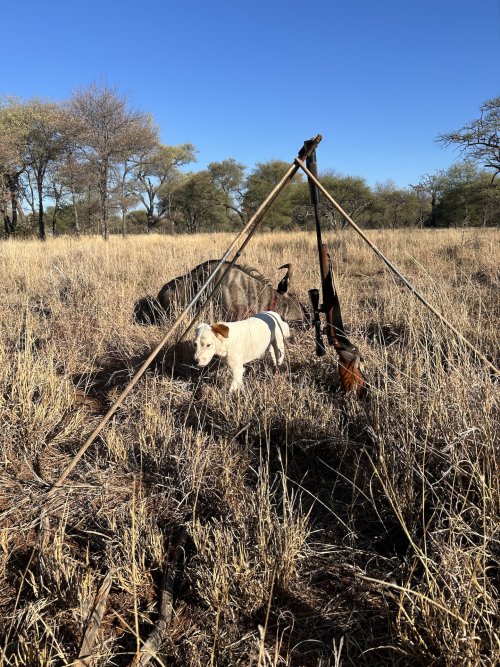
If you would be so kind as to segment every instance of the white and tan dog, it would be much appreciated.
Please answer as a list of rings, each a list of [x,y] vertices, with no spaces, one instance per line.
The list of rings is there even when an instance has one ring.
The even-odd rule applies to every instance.
[[[220,356],[232,373],[231,392],[241,387],[245,364],[261,357],[269,350],[275,367],[283,362],[285,353],[284,346],[284,339],[290,336],[289,325],[281,319],[280,315],[272,311],[266,311],[242,321],[198,325],[195,338],[195,361],[199,367],[205,367],[215,355]]]

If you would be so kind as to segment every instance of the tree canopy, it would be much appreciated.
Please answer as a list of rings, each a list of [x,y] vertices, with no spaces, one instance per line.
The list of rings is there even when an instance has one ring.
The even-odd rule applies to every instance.
[[[161,142],[159,130],[150,114],[133,108],[126,97],[110,86],[93,84],[73,93],[69,100],[57,103],[36,98],[25,100],[7,98],[0,100],[0,212],[5,236],[36,233],[44,240],[48,223],[52,233],[100,233],[106,238],[111,233],[163,231],[169,233],[236,229],[246,222],[289,168],[289,164],[279,160],[258,163],[250,171],[233,157],[209,163],[205,169],[189,172],[185,169],[196,161],[197,149],[193,144],[168,145]],[[438,139],[445,145],[457,145],[464,159],[447,169],[424,175],[417,184],[402,188],[389,181],[370,187],[361,176],[340,174],[328,169],[320,174],[321,182],[347,213],[361,225],[374,227],[480,225],[498,225],[500,221],[500,197],[495,176],[500,172],[500,98],[491,98],[481,108],[480,116],[459,130],[441,135]],[[299,172],[276,201],[263,222],[262,229],[313,229],[313,218],[307,183]],[[344,224],[340,215],[324,198],[320,198],[320,213],[325,226],[337,229]]]
[[[492,182],[500,172],[500,96],[488,100],[481,106],[479,118],[471,121],[459,130],[441,134],[437,140],[446,145],[456,145],[462,153],[463,157],[493,172]]]

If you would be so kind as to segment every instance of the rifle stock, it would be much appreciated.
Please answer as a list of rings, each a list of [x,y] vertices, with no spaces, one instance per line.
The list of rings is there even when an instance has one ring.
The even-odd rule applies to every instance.
[[[335,287],[331,262],[326,245],[322,243],[320,257],[322,280],[323,307],[326,323],[326,333],[329,344],[336,350],[338,357],[338,368],[341,385],[345,393],[352,393],[359,397],[365,396],[367,390],[366,381],[361,370],[362,360],[358,348],[352,344],[345,333],[341,315],[340,304]]]

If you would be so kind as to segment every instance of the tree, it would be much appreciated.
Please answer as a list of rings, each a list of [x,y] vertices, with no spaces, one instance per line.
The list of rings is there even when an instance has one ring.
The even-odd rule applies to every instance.
[[[410,185],[414,195],[416,204],[415,213],[414,225],[422,228],[429,219],[431,212],[431,197],[424,185],[418,184],[416,186]]]
[[[237,214],[243,224],[245,224],[247,217],[243,209],[244,195],[244,185],[245,165],[237,162],[232,158],[219,162],[213,162],[208,165],[207,169],[210,175],[212,181],[219,195],[219,204],[227,210]]]
[[[491,180],[490,175],[480,170],[470,162],[454,163],[446,170],[441,170],[432,175],[425,175],[418,186],[413,186],[420,196],[423,192],[428,197],[431,210],[426,225],[436,227],[494,225],[499,224],[500,216],[500,190]]]
[[[460,129],[455,131],[439,135],[438,141],[446,146],[454,144],[458,146],[462,154],[466,159],[479,164],[484,168],[493,170],[492,183],[500,170],[500,96],[488,100],[481,106],[479,118],[470,122]]]
[[[372,225],[376,220],[377,226],[393,228],[422,224],[422,197],[419,198],[415,191],[399,188],[391,180],[384,183],[376,183],[374,190],[374,201],[372,219]]]
[[[339,175],[332,171],[321,172],[320,179],[321,183],[351,218],[359,222],[360,217],[373,205],[373,196],[364,179],[360,177]],[[306,225],[309,220],[313,221],[313,216],[308,183],[302,183],[297,187],[296,191],[294,217],[299,225]],[[320,194],[320,201],[319,210],[321,218],[328,225],[333,228],[346,224],[343,218],[327,199]]]
[[[0,212],[3,219],[5,235],[10,236],[16,232],[19,207],[19,199],[21,186],[20,179],[25,169],[25,165],[22,156],[25,134],[25,126],[19,111],[20,103],[12,99],[6,99],[0,105]]]
[[[442,226],[475,226],[491,224],[497,224],[500,216],[500,193],[487,174],[478,170],[473,164],[466,162],[452,165],[442,176],[444,185],[436,211],[437,225]]]
[[[36,187],[38,203],[38,231],[40,240],[45,240],[46,236],[44,213],[44,204],[46,176],[50,167],[55,164],[63,152],[68,140],[64,130],[63,112],[61,108],[56,104],[35,99],[24,104],[24,111],[27,130],[24,151],[24,161],[26,168],[33,174]]]
[[[107,240],[109,236],[108,224],[110,192],[113,183],[119,179],[119,165],[123,164],[133,156],[144,154],[158,143],[158,132],[149,115],[129,108],[127,98],[119,95],[114,88],[92,84],[89,88],[76,91],[69,102],[68,107],[72,119],[74,147],[79,158],[88,164],[91,170],[96,171],[100,203],[100,211],[103,229],[103,236]]]
[[[38,229],[40,239],[45,240],[44,204],[46,177],[49,167],[57,161],[63,150],[66,140],[64,132],[63,112],[59,105],[37,99],[33,99],[25,102],[10,100],[3,110],[2,127],[13,133],[15,149],[15,163],[3,175],[11,194],[11,207],[13,218],[13,231],[15,227],[15,217],[18,203],[17,199],[20,188],[20,178],[22,174],[27,174],[29,184],[34,186],[37,198],[37,207]]]
[[[446,179],[443,171],[437,171],[434,175],[427,174],[423,176],[417,186],[412,186],[414,190],[417,190],[421,196],[425,194],[430,198],[430,216],[426,224],[430,227],[437,227],[437,220],[436,213],[438,200],[442,194],[446,186]]]
[[[230,228],[230,222],[225,212],[217,202],[217,192],[209,172],[206,170],[184,176],[172,193],[172,205],[174,210],[181,215],[181,224],[188,233],[196,233],[203,230],[226,229]]]
[[[74,151],[74,147],[70,145],[67,150],[57,169],[58,179],[67,192],[71,203],[71,208],[74,230],[79,235],[83,224],[82,220],[83,208],[88,208],[90,194],[97,191],[97,181],[95,173],[88,169],[88,165],[80,161]]]
[[[52,235],[55,236],[56,232],[56,227],[58,216],[63,206],[65,198],[69,194],[69,190],[64,183],[59,172],[60,164],[54,164],[48,172],[46,190],[47,195],[53,204],[50,208],[50,216]]]
[[[168,178],[159,190],[160,203],[159,210],[161,215],[166,213],[169,220],[190,232],[203,229],[230,229],[234,227],[235,213],[243,223],[246,219],[245,213],[242,209],[244,173],[245,169],[244,165],[237,163],[233,158],[224,161],[210,163],[206,170],[183,176],[177,168],[173,173],[174,178]]]
[[[257,163],[256,167],[246,180],[246,190],[244,195],[243,204],[244,211],[247,216],[253,214],[289,169],[289,163],[275,160],[264,163]],[[295,192],[298,185],[302,180],[301,174],[297,174],[292,181],[282,192],[265,217],[264,226],[270,229],[290,229],[294,223],[293,217]]]
[[[127,233],[127,226],[126,224],[128,211],[140,202],[139,196],[130,189],[128,180],[132,167],[129,161],[124,163],[121,175],[120,181],[110,193],[113,202],[115,202],[121,213],[121,232],[123,237],[125,238]]]
[[[179,168],[194,161],[196,149],[192,144],[184,144],[176,146],[159,145],[153,147],[138,159],[132,170],[133,177],[128,186],[128,191],[136,195],[146,209],[147,231],[151,231],[163,213],[171,214],[171,190],[178,181],[180,173]],[[155,218],[155,209],[159,208],[158,217]]]

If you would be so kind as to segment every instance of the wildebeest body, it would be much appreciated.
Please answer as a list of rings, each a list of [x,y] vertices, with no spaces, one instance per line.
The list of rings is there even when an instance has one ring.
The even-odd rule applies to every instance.
[[[216,315],[228,321],[245,319],[259,312],[270,310],[277,312],[285,321],[304,324],[307,320],[307,313],[293,293],[281,293],[274,288],[268,279],[254,268],[234,264],[227,272],[213,297]],[[136,304],[135,315],[138,321],[144,323],[157,321],[160,315],[172,316],[176,307],[184,308],[201,288],[218,264],[218,260],[209,260],[197,266],[188,273],[172,280],[164,285],[155,299],[148,298],[142,299]],[[224,262],[217,270],[201,301],[205,301],[230,262]]]

